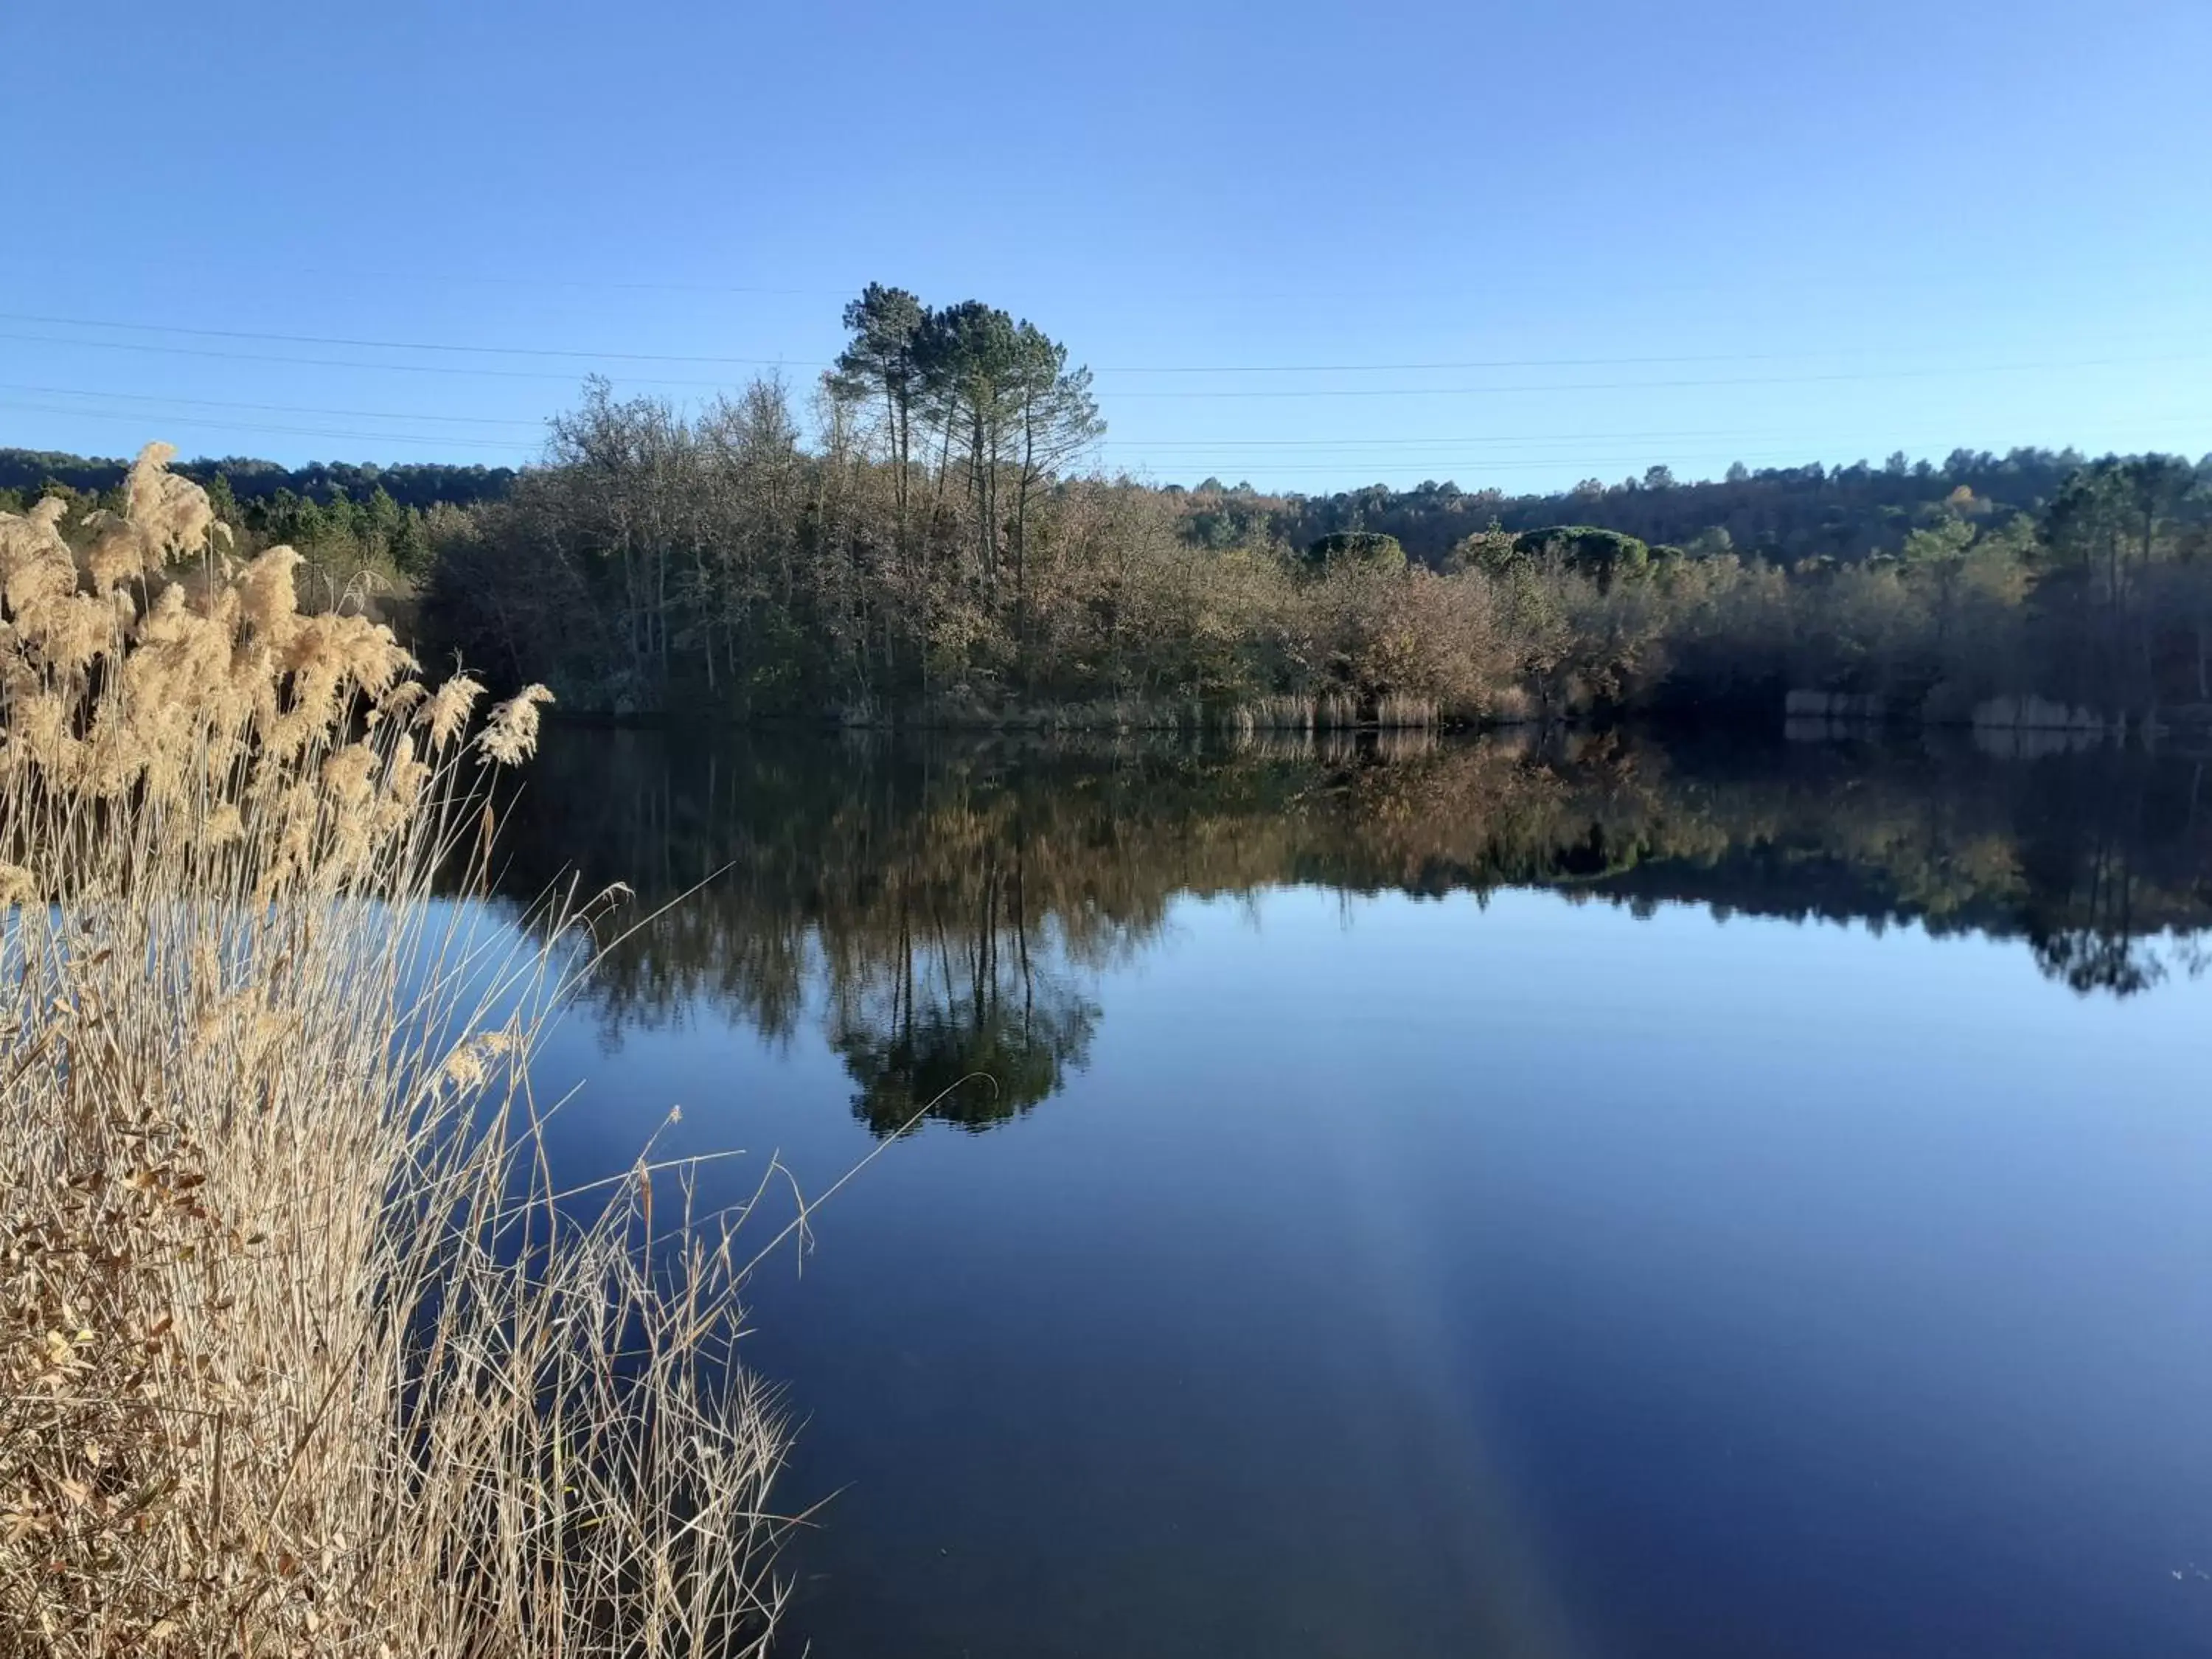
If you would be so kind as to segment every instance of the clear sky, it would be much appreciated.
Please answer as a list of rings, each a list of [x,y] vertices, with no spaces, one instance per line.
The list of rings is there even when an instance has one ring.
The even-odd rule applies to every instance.
[[[1097,369],[1110,467],[1316,490],[1367,482],[1537,488],[1668,464],[1678,472],[2027,444],[2212,449],[2212,12],[2206,0],[1614,0],[939,4],[207,2],[190,6],[25,3],[0,8],[0,155],[8,157],[14,233],[0,244],[0,443],[115,453],[162,434],[192,452],[324,459],[523,461],[586,372],[689,403],[777,362],[802,394],[840,343],[841,302],[871,278],[1028,315]]]

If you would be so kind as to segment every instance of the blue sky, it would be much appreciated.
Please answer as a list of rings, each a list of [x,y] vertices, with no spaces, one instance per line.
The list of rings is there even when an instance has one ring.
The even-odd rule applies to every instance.
[[[1316,490],[1367,482],[1537,488],[1668,464],[1679,472],[2027,444],[2212,449],[2212,8],[2202,0],[1802,4],[1765,0],[1216,3],[853,5],[289,3],[15,5],[0,15],[0,49],[15,69],[0,113],[16,233],[0,246],[0,443],[116,453],[158,434],[191,452],[352,459],[525,460],[586,372],[690,403],[775,362],[802,394],[839,343],[842,301],[874,278],[939,301],[978,296],[1034,319],[1097,369],[1110,467]]]

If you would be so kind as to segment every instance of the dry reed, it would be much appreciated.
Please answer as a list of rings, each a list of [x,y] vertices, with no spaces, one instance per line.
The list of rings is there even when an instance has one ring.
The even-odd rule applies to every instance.
[[[1374,727],[1388,730],[1430,730],[1442,725],[1442,711],[1435,699],[1399,694],[1383,694],[1364,707],[1358,697],[1344,690],[1329,690],[1315,696],[1278,695],[1258,698],[1231,709],[1225,722],[1232,732],[1248,736],[1261,732],[1308,732]]]
[[[536,741],[537,688],[471,724],[480,688],[459,676],[428,691],[389,632],[356,614],[301,614],[286,548],[234,566],[207,501],[152,446],[131,471],[125,514],[93,521],[82,550],[64,541],[57,502],[0,522],[0,1651],[58,1659],[115,1655],[638,1656],[757,1653],[775,1609],[762,1569],[775,1534],[764,1503],[784,1443],[776,1413],[735,1360],[737,1268],[727,1226],[693,1225],[684,1183],[640,1164],[577,1206],[553,1191],[525,1062],[573,951],[521,947],[477,907],[493,824],[485,769],[522,760]],[[439,872],[460,872],[459,902],[433,897]]]

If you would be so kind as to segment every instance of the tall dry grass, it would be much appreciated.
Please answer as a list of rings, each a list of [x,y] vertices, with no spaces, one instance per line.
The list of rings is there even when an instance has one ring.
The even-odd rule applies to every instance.
[[[388,631],[355,614],[300,612],[286,548],[233,566],[206,499],[153,446],[131,472],[127,506],[72,551],[52,502],[0,520],[0,1654],[52,1656],[664,1655],[757,1652],[773,1614],[765,1498],[784,1443],[772,1406],[734,1361],[737,1271],[727,1229],[693,1224],[682,1182],[640,1165],[579,1205],[554,1189],[524,1065],[569,956],[520,946],[476,908],[493,827],[486,768],[524,760],[535,742],[538,690],[474,717],[480,688],[462,676],[428,689]],[[459,901],[433,896],[440,871],[459,872]]]
[[[1443,725],[1443,711],[1435,699],[1401,694],[1384,694],[1365,706],[1358,697],[1343,691],[1328,691],[1317,696],[1276,695],[1257,698],[1232,708],[1224,722],[1232,732],[1248,737],[1263,732],[1338,731],[1366,727],[1390,731],[1431,731]]]

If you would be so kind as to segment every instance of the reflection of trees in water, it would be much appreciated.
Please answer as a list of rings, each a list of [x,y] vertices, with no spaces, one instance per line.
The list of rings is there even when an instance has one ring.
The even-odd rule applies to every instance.
[[[2193,977],[2206,965],[2202,943],[2181,930],[2204,925],[2186,912],[2212,910],[2212,873],[2206,869],[2205,838],[2212,817],[2203,800],[2202,763],[2189,764],[2185,794],[2179,787],[2183,769],[2100,765],[2090,757],[2089,786],[2050,798],[2023,837],[2028,888],[2022,928],[2042,972],[2081,993],[2106,992],[2122,997],[2150,989],[2177,970]]]
[[[2212,926],[2212,815],[2197,763],[2106,747],[2025,761],[1994,759],[1962,743],[1921,750],[1814,750],[1747,767],[1680,751],[1673,755],[1659,796],[1676,823],[1693,819],[1716,839],[1699,853],[1664,827],[1635,860],[1598,881],[1595,890],[1646,909],[1662,901],[1698,902],[1714,911],[1887,926],[1910,922],[1938,935],[1962,932],[2023,941],[2045,975],[2081,992],[2130,995],[2207,965],[2196,933]]]
[[[854,1113],[880,1134],[896,1132],[924,1115],[976,1130],[1025,1111],[1057,1091],[1064,1073],[1084,1061],[1098,1012],[1071,975],[1051,965],[1056,955],[1030,914],[1019,848],[1009,860],[987,852],[978,871],[970,927],[948,929],[940,913],[920,926],[909,893],[898,894],[896,937],[884,958],[860,962],[834,981],[830,1040],[860,1085]]]
[[[818,1021],[855,1078],[857,1113],[884,1132],[935,1101],[934,1115],[976,1127],[1026,1110],[1083,1061],[1099,1014],[1086,989],[1097,969],[1143,949],[1177,895],[1241,894],[1288,882],[1423,896],[1533,884],[1644,913],[1679,902],[1735,914],[1977,933],[2022,940],[2046,974],[2081,991],[2130,995],[2203,965],[2181,934],[2212,922],[2212,811],[2194,765],[2106,750],[2021,762],[1962,752],[1662,747],[1608,737],[1565,744],[1275,740],[1211,753],[1171,744],[884,743],[567,730],[551,734],[514,826],[512,890],[531,894],[569,866],[589,885],[620,878],[639,890],[634,932],[603,953],[591,992],[611,1042],[627,1027],[679,1021],[703,1005],[780,1037]]]
[[[855,1078],[855,1112],[884,1133],[920,1113],[979,1127],[1022,1112],[1056,1091],[1066,1071],[1082,1063],[1097,1014],[1086,989],[1093,973],[1137,948],[1157,931],[1170,892],[1142,878],[1142,860],[1116,867],[1116,809],[1077,790],[1062,793],[1011,783],[996,766],[818,741],[809,752],[735,741],[695,750],[647,732],[562,732],[515,823],[511,890],[529,892],[574,863],[589,885],[636,869],[633,933],[611,941],[598,963],[589,994],[611,1046],[630,1027],[682,1022],[703,1005],[779,1038],[817,1020]]]

